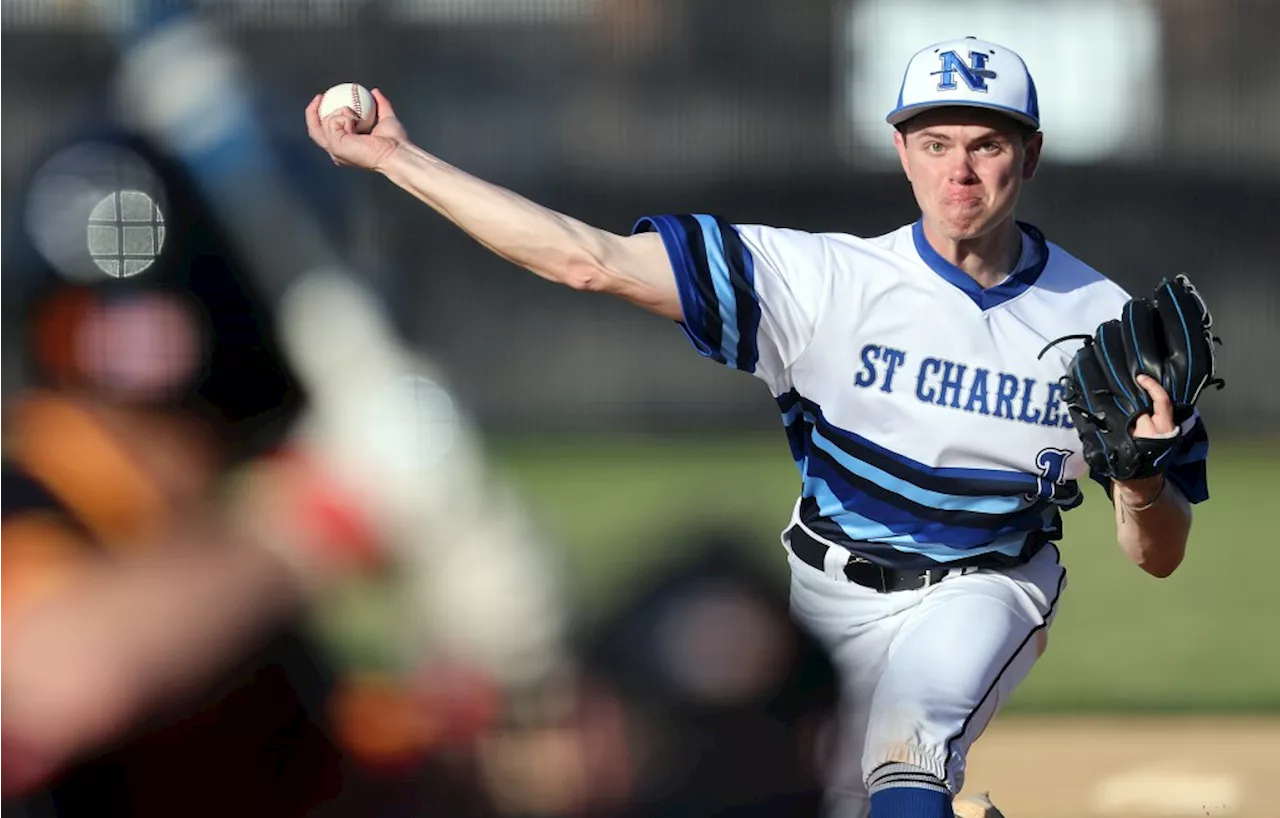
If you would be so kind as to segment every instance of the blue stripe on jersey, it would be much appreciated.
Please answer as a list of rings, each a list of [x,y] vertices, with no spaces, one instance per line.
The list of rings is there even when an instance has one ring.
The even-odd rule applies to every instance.
[[[1049,501],[1036,501],[1019,514],[995,515],[985,524],[971,515],[928,508],[906,500],[867,482],[853,479],[825,458],[811,454],[805,463],[802,496],[812,488],[812,477],[821,480],[834,494],[840,505],[833,518],[855,539],[880,539],[876,536],[860,536],[861,532],[850,531],[842,512],[848,512],[873,521],[899,536],[898,542],[911,542],[965,550],[989,545],[993,540],[1015,532],[1028,532],[1043,529],[1042,513]]]
[[[703,235],[703,243],[713,286],[717,296],[722,334],[720,352],[727,366],[737,368],[739,336],[736,313],[737,304],[724,251],[724,246],[718,226],[712,217],[704,215],[695,215],[693,219],[697,221]]]
[[[755,259],[736,228],[729,222],[719,217],[714,217],[723,243],[733,292],[737,303],[735,315],[738,326],[738,351],[739,369],[754,373],[758,360],[758,335],[761,319],[761,306],[756,290]]]
[[[755,260],[734,227],[719,217],[698,214],[653,216],[640,219],[633,228],[632,234],[656,230],[661,236],[676,277],[683,315],[682,328],[700,354],[743,371],[754,372],[758,359],[757,335],[761,312],[754,284]]]
[[[1061,519],[1057,509],[1045,509],[1043,531],[1038,533],[1015,532],[995,539],[983,548],[960,550],[929,543],[918,543],[907,537],[890,533],[883,536],[873,536],[876,528],[884,528],[877,523],[847,512],[841,516],[842,524],[822,513],[819,501],[813,498],[802,498],[799,509],[799,518],[805,526],[818,536],[843,545],[863,557],[884,566],[904,570],[921,570],[938,564],[962,561],[966,564],[1013,565],[1019,564],[1030,540],[1036,538],[1045,541],[1061,539]]]
[[[997,538],[987,545],[983,550],[988,553],[1000,553],[1012,557],[1019,556],[1026,544],[1028,536],[1025,532],[1016,532]],[[947,551],[936,549],[928,551],[928,555],[939,561],[943,562],[962,558],[966,555],[962,552]],[[1051,520],[1044,520],[1044,530],[1047,530],[1053,526]]]
[[[884,541],[900,553],[925,556],[934,562],[946,563],[973,557],[976,552],[972,550],[964,551],[924,543],[902,544],[889,541]],[[1017,557],[1023,552],[1029,535],[1024,532],[1016,532],[995,539],[979,552],[984,554],[997,553],[1010,557]],[[888,562],[894,562],[889,557]]]
[[[690,328],[706,326],[704,299],[698,297],[696,267],[689,242],[685,240],[683,226],[672,216],[643,217],[633,228],[632,234],[655,231],[660,235],[674,272],[679,291],[684,320],[679,323],[700,354],[724,362],[719,357],[719,339],[712,345],[703,340],[705,333],[696,333]]]
[[[842,451],[837,444],[826,439],[818,428],[811,431],[810,438],[813,444],[851,473],[918,504],[937,509],[976,512],[989,515],[1006,514],[1024,510],[1029,504],[1020,496],[960,496],[942,493],[919,487],[906,480],[894,476],[870,464],[859,460]]]
[[[804,458],[811,425],[806,419],[802,407],[796,402],[783,410],[783,422],[792,456],[797,465],[801,464]],[[793,391],[777,399],[780,404],[796,393]]]
[[[793,389],[787,393],[781,396],[776,399],[781,409],[784,426],[790,426],[798,420],[802,418],[803,413],[798,394]]]
[[[1074,481],[1058,488],[1055,499],[1034,498],[1041,477],[1034,474],[998,470],[931,467],[893,452],[825,420],[819,407],[792,391],[778,398],[793,453],[802,476],[802,505],[807,497],[816,504],[815,513],[836,525],[849,541],[884,544],[940,562],[995,551],[1014,557],[1034,532],[1054,532],[1061,509],[1077,507],[1082,499]]]
[[[912,483],[921,488],[953,495],[980,496],[1034,494],[1038,491],[1039,479],[1035,474],[1002,470],[928,466],[901,455],[827,421],[818,405],[800,396],[794,389],[776,398],[792,441],[793,455],[798,463],[806,454],[809,435],[807,426],[816,426],[827,439],[835,443],[844,451],[894,476]]]
[[[1018,222],[1018,226],[1033,242],[1037,251],[1036,259],[1030,265],[1016,271],[998,285],[985,289],[966,273],[939,254],[929,243],[925,235],[922,218],[913,224],[912,233],[915,247],[922,260],[939,276],[963,292],[982,310],[990,309],[1012,299],[1034,285],[1049,261],[1049,250],[1047,242],[1039,229],[1027,223]]]
[[[853,540],[892,542],[905,540],[909,543],[914,541],[875,521],[862,516],[856,512],[846,509],[835,493],[822,478],[808,475],[805,479],[803,496],[812,498],[816,501],[819,513],[824,517],[836,522],[844,533]]]

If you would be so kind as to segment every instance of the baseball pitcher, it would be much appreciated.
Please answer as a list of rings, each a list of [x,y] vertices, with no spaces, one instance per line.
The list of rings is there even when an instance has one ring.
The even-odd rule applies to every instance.
[[[790,562],[792,614],[833,654],[848,706],[830,773],[829,804],[832,815],[931,818],[953,815],[952,797],[962,788],[967,750],[1042,653],[1066,580],[1058,549],[1063,512],[1082,503],[1079,481],[1087,475],[1103,483],[1114,505],[1118,543],[1130,560],[1153,576],[1168,576],[1183,559],[1194,504],[1206,499],[1207,436],[1195,403],[1215,375],[1209,314],[1185,277],[1163,282],[1149,297],[1136,299],[1014,215],[1020,192],[1036,171],[1043,145],[1035,86],[1023,59],[1003,45],[968,38],[930,45],[911,58],[889,122],[901,164],[922,213],[917,221],[875,238],[732,223],[712,215],[658,215],[640,219],[629,237],[605,232],[470,176],[410,142],[387,97],[375,91],[380,120],[371,133],[359,133],[354,111],[318,117],[318,96],[307,109],[308,132],[335,161],[380,172],[501,256],[555,283],[618,297],[678,323],[699,354],[762,379],[776,399],[802,483],[783,541]]]

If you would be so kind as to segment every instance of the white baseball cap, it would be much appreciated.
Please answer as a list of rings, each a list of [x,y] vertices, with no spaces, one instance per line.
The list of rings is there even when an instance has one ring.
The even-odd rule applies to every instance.
[[[1000,111],[1022,123],[1038,129],[1040,124],[1037,94],[1034,82],[1022,58],[1012,49],[972,37],[933,44],[916,53],[908,63],[895,108],[886,117],[888,124],[897,125],[926,110],[952,106],[975,107]]]

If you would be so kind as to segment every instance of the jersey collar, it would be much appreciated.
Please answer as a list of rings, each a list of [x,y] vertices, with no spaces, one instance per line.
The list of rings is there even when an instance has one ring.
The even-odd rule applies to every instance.
[[[939,276],[963,292],[981,309],[985,311],[1012,299],[1034,285],[1048,262],[1049,252],[1046,240],[1039,229],[1029,223],[1017,222],[1023,234],[1031,240],[1035,250],[1029,260],[1025,251],[1018,262],[1020,266],[1030,260],[1030,264],[1017,270],[998,285],[984,289],[972,278],[962,270],[944,258],[930,245],[925,236],[922,219],[912,224],[912,235],[916,250],[922,260]]]

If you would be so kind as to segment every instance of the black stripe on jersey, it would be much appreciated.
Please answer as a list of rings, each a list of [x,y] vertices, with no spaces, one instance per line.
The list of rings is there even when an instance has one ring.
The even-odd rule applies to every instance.
[[[703,310],[702,326],[694,328],[695,334],[700,335],[711,350],[711,358],[721,363],[726,363],[722,351],[723,345],[720,306],[707,260],[707,252],[701,226],[694,216],[686,214],[674,215],[684,234],[684,239],[689,248],[694,267],[695,284]]]
[[[713,216],[721,235],[732,288],[735,296],[736,306],[735,314],[739,338],[737,353],[737,369],[754,373],[758,359],[757,335],[760,318],[760,308],[754,284],[754,266],[750,255],[735,227],[722,217]]]
[[[798,465],[802,463],[806,456],[811,434],[811,426],[808,419],[801,413],[792,423],[785,425],[784,429],[793,458]]]
[[[827,422],[825,418],[818,416],[816,426],[823,435],[848,454],[894,476],[907,481],[920,488],[945,494],[965,496],[1011,496],[1022,493],[1033,493],[1027,479],[1030,475],[1012,472],[1008,480],[939,475],[932,472],[918,469],[886,453],[866,445],[843,430]],[[820,448],[815,445],[810,447],[811,452]]]
[[[1007,568],[1024,564],[1045,544],[1060,538],[1060,531],[1030,531],[1020,555],[1014,556],[999,552],[988,552],[941,562],[921,553],[903,551],[889,544],[852,540],[839,524],[822,514],[815,498],[805,497],[800,500],[799,517],[804,526],[820,538],[842,546],[858,556],[894,570],[923,570],[942,566],[963,567]]]
[[[980,529],[984,531],[1010,533],[1021,530],[1025,531],[1036,530],[1044,526],[1040,516],[1046,505],[1043,500],[1013,512],[994,513],[936,508],[920,504],[874,482],[851,472],[820,446],[814,445],[809,448],[809,458],[820,460],[848,485],[853,491],[875,499],[917,518],[956,527]],[[829,486],[837,497],[844,497],[847,493],[834,486]],[[886,527],[894,528],[889,523],[885,522]],[[1035,523],[1028,527],[1027,522]]]
[[[921,464],[913,465],[903,456],[895,457],[865,442],[857,436],[834,425],[825,419],[819,406],[792,390],[788,394],[778,397],[777,401],[784,414],[797,405],[810,417],[823,435],[848,454],[893,476],[911,483],[920,488],[945,494],[964,496],[1008,496],[1036,492],[1037,479],[1029,474],[1010,472],[1007,479],[992,477],[967,477],[962,474],[938,474],[925,468]],[[805,450],[810,452],[818,447],[807,445]],[[795,422],[806,422],[802,414]],[[796,434],[804,434],[803,430],[798,430]]]

